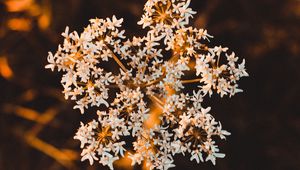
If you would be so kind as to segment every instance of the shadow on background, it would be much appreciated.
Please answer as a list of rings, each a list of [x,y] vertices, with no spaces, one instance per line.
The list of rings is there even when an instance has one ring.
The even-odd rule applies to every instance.
[[[230,1],[214,0],[193,0],[191,5],[194,10],[198,12],[193,21],[193,25],[199,28],[205,28],[215,37],[209,45],[216,45],[220,44],[227,46],[239,56],[246,59],[246,66],[250,77],[240,80],[240,87],[245,91],[230,99],[226,98],[213,97],[211,103],[213,114],[232,135],[220,146],[222,152],[226,153],[226,158],[217,160],[217,166],[206,163],[197,164],[184,157],[176,157],[176,169],[236,169],[240,170],[245,169],[296,169],[300,167],[300,119],[299,115],[300,79],[300,0],[275,1],[271,0],[234,0]],[[21,169],[108,169],[96,164],[92,168],[85,162],[80,162],[79,145],[73,138],[80,121],[85,121],[89,120],[88,114],[83,116],[76,110],[72,110],[73,103],[64,100],[61,92],[60,75],[44,69],[46,62],[47,52],[56,50],[58,44],[62,43],[61,33],[67,25],[73,30],[81,32],[91,18],[109,17],[114,14],[119,17],[124,17],[124,26],[128,37],[145,33],[136,23],[141,16],[145,0],[64,0],[5,0],[0,3],[0,85],[1,89],[0,108],[0,131],[1,135],[0,150],[0,170]],[[123,169],[121,165],[115,169]]]

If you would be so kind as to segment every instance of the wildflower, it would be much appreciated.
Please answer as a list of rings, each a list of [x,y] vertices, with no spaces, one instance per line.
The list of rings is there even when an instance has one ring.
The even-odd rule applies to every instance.
[[[173,30],[183,27],[189,23],[189,19],[193,17],[193,16],[196,12],[189,8],[188,7],[190,3],[190,0],[184,1],[186,0],[148,0],[145,5],[144,8],[145,13],[144,14],[138,24],[143,26],[143,28],[150,27],[151,30],[156,34],[163,34],[167,39],[172,36]]]
[[[62,80],[63,90],[66,99],[70,98],[76,102],[74,109],[79,109],[83,115],[89,107],[97,107],[97,119],[85,124],[82,122],[74,138],[80,141],[82,161],[88,160],[91,165],[96,161],[103,165],[113,169],[113,162],[124,156],[124,152],[128,151],[128,145],[132,146],[129,156],[132,161],[132,165],[144,163],[151,169],[167,169],[175,166],[173,157],[177,154],[189,155],[191,161],[196,160],[196,162],[210,161],[215,164],[217,158],[222,158],[226,155],[219,152],[218,146],[214,140],[216,136],[224,140],[230,133],[222,129],[221,123],[215,120],[211,113],[211,107],[205,107],[203,101],[205,96],[210,96],[216,93],[222,97],[227,95],[231,97],[242,90],[237,86],[240,78],[248,76],[245,67],[245,60],[238,64],[238,58],[234,52],[230,53],[228,48],[220,46],[212,47],[206,45],[212,36],[208,34],[207,30],[188,27],[189,20],[195,13],[189,6],[191,0],[147,0],[142,18],[138,24],[149,30],[145,36],[128,39],[123,35],[125,31],[121,29],[123,20],[116,17],[101,19],[91,19],[89,24],[81,34],[70,32],[68,26],[62,34],[64,41],[55,54],[49,52],[47,69],[56,70],[63,72]],[[120,68],[113,70],[106,69],[101,66],[109,62],[115,62]],[[193,90],[186,89],[186,85],[192,83],[198,86]],[[159,112],[154,114],[151,105],[157,106]],[[134,141],[128,144],[127,136],[133,137]],[[196,78],[187,79],[192,76]],[[113,91],[116,94],[110,95]]]

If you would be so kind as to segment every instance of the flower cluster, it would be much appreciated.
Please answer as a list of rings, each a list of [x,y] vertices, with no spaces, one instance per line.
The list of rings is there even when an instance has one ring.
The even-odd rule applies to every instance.
[[[96,161],[113,169],[113,162],[123,157],[125,152],[129,153],[129,157],[132,161],[132,165],[144,163],[151,169],[167,169],[175,166],[173,158],[176,154],[190,155],[190,160],[196,160],[196,162],[211,161],[214,165],[217,158],[223,158],[226,154],[220,153],[214,138],[225,139],[230,133],[222,129],[221,123],[215,120],[210,113],[211,108],[203,106],[203,97],[210,96],[215,92],[221,96],[231,96],[243,90],[238,88],[238,79],[247,76],[244,59],[239,65],[235,53],[227,53],[228,49],[221,46],[211,47],[206,45],[211,37],[205,29],[198,29],[186,26],[195,12],[189,7],[190,0],[148,0],[145,5],[145,12],[139,24],[148,29],[146,36],[140,37],[126,38],[121,27],[123,20],[115,17],[104,19],[91,19],[89,24],[80,35],[76,31],[69,33],[68,26],[62,35],[64,39],[64,44],[58,46],[58,50],[54,55],[49,51],[47,69],[63,71],[62,82],[65,98],[76,101],[75,109],[79,109],[83,115],[89,107],[98,106],[97,119],[86,124],[82,123],[74,138],[81,142],[82,154],[82,161],[89,160],[91,165]],[[104,66],[111,64],[115,62],[119,69],[110,69]],[[193,84],[194,89],[187,88],[186,86]],[[134,142],[128,142],[128,137],[132,138]]]
[[[114,83],[114,77],[111,72],[107,72],[97,65],[102,62],[108,61],[108,59],[116,57],[114,53],[121,53],[120,49],[121,47],[121,39],[125,38],[123,35],[125,31],[117,29],[121,26],[122,20],[123,19],[117,20],[115,16],[111,19],[107,18],[106,20],[100,19],[90,19],[91,25],[85,28],[85,31],[80,35],[76,32],[69,33],[69,28],[67,27],[62,35],[65,39],[63,45],[59,45],[58,50],[54,55],[49,52],[48,59],[49,64],[45,67],[54,70],[55,67],[60,71],[66,72],[65,73],[62,78],[61,82],[64,88],[63,92],[66,99],[71,98],[71,100],[76,100],[77,105],[74,108],[80,109],[81,113],[84,113],[84,108],[88,108],[89,105],[94,106],[99,106],[103,104],[108,107],[109,105],[106,100],[108,97],[108,85]]]

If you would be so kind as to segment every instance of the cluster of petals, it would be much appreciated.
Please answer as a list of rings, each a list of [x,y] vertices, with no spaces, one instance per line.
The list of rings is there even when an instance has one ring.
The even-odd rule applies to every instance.
[[[210,161],[215,164],[217,158],[223,158],[226,154],[220,153],[215,138],[225,139],[230,133],[222,129],[222,124],[211,115],[211,107],[204,106],[203,101],[215,93],[221,96],[230,96],[243,91],[237,86],[240,78],[248,76],[245,67],[245,59],[240,64],[234,52],[229,53],[228,47],[216,46],[211,48],[207,45],[211,37],[205,29],[199,29],[188,26],[190,18],[196,13],[189,6],[191,0],[148,0],[145,5],[143,16],[138,23],[149,32],[143,37],[126,38],[122,29],[123,20],[115,17],[103,19],[91,19],[89,24],[82,33],[70,32],[68,26],[62,34],[64,38],[63,44],[59,45],[56,53],[49,52],[47,69],[56,70],[63,73],[61,81],[64,97],[75,101],[74,109],[79,109],[82,114],[86,113],[88,108],[93,107],[97,108],[97,118],[87,123],[82,123],[74,137],[80,142],[82,161],[88,160],[91,165],[96,161],[103,165],[113,169],[113,163],[126,155],[132,160],[132,165],[145,163],[150,169],[168,169],[175,166],[174,156],[178,154],[189,155],[191,161],[201,162]],[[106,66],[113,62],[120,68],[110,69]],[[195,84],[194,89],[185,87],[191,83]],[[153,108],[158,108],[155,112]]]

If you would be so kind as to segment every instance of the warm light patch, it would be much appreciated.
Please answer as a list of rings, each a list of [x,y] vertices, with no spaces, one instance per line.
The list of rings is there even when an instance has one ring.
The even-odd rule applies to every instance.
[[[31,89],[30,89],[26,91],[20,96],[21,101],[31,101],[37,97],[37,92],[35,90]]]
[[[148,119],[144,122],[145,127],[148,129],[152,128],[156,125],[160,124],[160,122],[159,117],[161,113],[162,115],[162,110],[161,108],[156,106],[157,105],[153,105],[151,109],[150,115]]]
[[[127,151],[126,150],[124,157],[121,158],[114,163],[115,166],[119,169],[129,170],[133,170],[133,167],[131,166],[132,160],[127,156],[129,156],[129,152]]]
[[[150,170],[149,165],[148,167],[146,161],[143,162],[142,170]]]
[[[10,12],[18,12],[26,10],[32,5],[33,1],[34,0],[7,0],[4,2],[7,8],[7,11]]]
[[[41,29],[44,30],[48,28],[50,24],[51,20],[50,16],[46,14],[41,15],[38,19],[38,24]]]
[[[40,29],[45,30],[50,26],[51,22],[51,11],[50,6],[51,8],[50,4],[48,4],[43,7],[43,12],[38,18],[38,25]]]
[[[7,26],[8,28],[15,31],[28,31],[30,30],[32,25],[31,24],[31,20],[23,18],[13,18],[9,20],[8,19]]]
[[[6,57],[0,57],[0,75],[5,78],[8,79],[12,78],[13,76],[13,72],[9,65]]]

